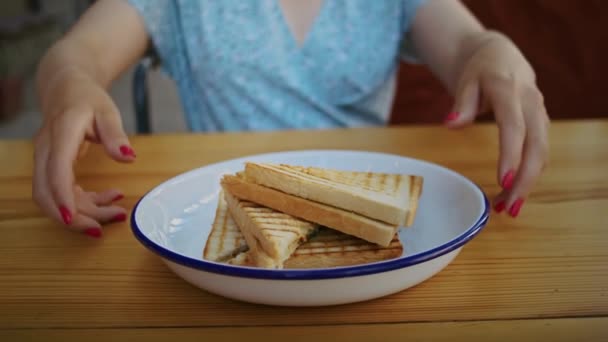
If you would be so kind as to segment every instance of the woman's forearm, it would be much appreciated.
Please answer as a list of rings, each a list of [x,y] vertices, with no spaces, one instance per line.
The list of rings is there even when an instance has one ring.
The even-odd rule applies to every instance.
[[[441,81],[450,92],[454,91],[464,65],[474,51],[491,35],[471,13],[458,0],[429,0],[426,4],[421,7],[416,16],[412,25],[411,36],[415,49],[422,60]]]
[[[43,111],[48,97],[55,92],[50,89],[58,84],[68,82],[86,80],[94,82],[105,89],[115,79],[140,58],[144,53],[148,43],[148,38],[143,22],[134,8],[123,0],[100,0],[88,10],[65,36],[51,47],[42,59],[39,65],[36,80],[36,88]]]

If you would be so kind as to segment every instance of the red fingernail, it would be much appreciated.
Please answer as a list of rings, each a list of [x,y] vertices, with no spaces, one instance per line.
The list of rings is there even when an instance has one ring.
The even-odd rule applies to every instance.
[[[513,217],[517,217],[519,213],[522,206],[523,206],[524,200],[520,198],[519,198],[512,204],[509,210],[509,215]]]
[[[63,205],[59,207],[59,210],[64,223],[67,225],[71,224],[72,220],[72,215],[69,209]]]
[[[131,147],[126,145],[122,145],[121,147],[120,145],[120,151],[123,156],[126,156],[135,158],[136,156],[135,152],[134,151]]]
[[[125,197],[124,196],[123,194],[119,194],[112,199],[113,202],[121,200]]]
[[[126,221],[127,217],[127,215],[123,213],[121,213],[116,215],[112,218],[113,223],[114,222],[121,222]]]
[[[89,228],[84,231],[85,234],[92,237],[96,238],[100,238],[102,236],[102,232],[101,229],[97,228]]]
[[[503,201],[501,201],[494,205],[494,210],[498,213],[502,212],[505,208],[505,202]]]
[[[506,190],[510,190],[512,188],[514,179],[514,172],[513,170],[509,170],[503,177],[501,184],[502,188]]]
[[[445,117],[445,121],[447,122],[452,121],[458,118],[460,114],[457,112],[451,112]]]

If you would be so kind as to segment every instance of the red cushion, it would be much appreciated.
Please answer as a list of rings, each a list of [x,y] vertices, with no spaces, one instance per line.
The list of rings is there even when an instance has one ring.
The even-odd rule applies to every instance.
[[[507,35],[515,42],[532,64],[537,74],[538,84],[545,97],[546,106],[551,118],[587,118],[608,117],[608,95],[605,84],[608,80],[608,1],[600,0],[575,1],[571,0],[465,0],[464,2],[487,27],[499,30]],[[399,84],[392,113],[391,124],[440,122],[449,111],[453,100],[425,67],[402,64],[399,74]]]

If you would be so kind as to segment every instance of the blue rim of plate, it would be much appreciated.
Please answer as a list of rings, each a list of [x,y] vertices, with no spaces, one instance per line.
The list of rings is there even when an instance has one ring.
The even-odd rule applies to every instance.
[[[472,239],[484,228],[488,221],[490,212],[489,200],[479,185],[467,179],[471,183],[476,186],[481,193],[484,200],[484,208],[483,212],[475,223],[463,233],[454,239],[427,251],[409,256],[368,264],[342,267],[318,269],[300,269],[276,270],[237,266],[208,261],[189,257],[174,252],[155,243],[142,233],[135,219],[138,208],[141,202],[152,190],[141,197],[133,208],[130,219],[131,229],[136,238],[147,248],[161,257],[178,264],[195,269],[229,276],[260,279],[283,280],[316,280],[355,277],[386,272],[411,266],[431,260],[456,250]],[[432,164],[438,167],[444,168],[442,165]],[[459,175],[463,176],[451,170],[446,169]],[[418,160],[425,163],[429,162]]]

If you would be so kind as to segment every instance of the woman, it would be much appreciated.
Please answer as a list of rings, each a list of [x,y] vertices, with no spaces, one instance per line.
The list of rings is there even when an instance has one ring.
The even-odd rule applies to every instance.
[[[88,194],[76,184],[72,169],[83,143],[89,141],[103,144],[109,156],[120,162],[134,162],[135,154],[123,129],[119,112],[106,90],[113,81],[153,47],[160,57],[164,69],[176,82],[190,128],[195,131],[224,131],[346,127],[386,124],[394,90],[394,78],[400,57],[426,64],[455,96],[454,110],[446,114],[446,127],[457,128],[472,122],[483,103],[493,111],[499,128],[500,152],[497,180],[504,190],[495,198],[495,210],[516,217],[546,163],[548,153],[547,132],[549,120],[531,66],[513,43],[502,34],[487,30],[456,0],[263,0],[257,1],[101,0],[89,9],[68,33],[50,49],[40,64],[37,81],[39,97],[45,120],[36,140],[33,198],[47,214],[73,230],[100,238],[103,223],[126,219],[126,210],[112,203],[122,195],[116,190]]]

